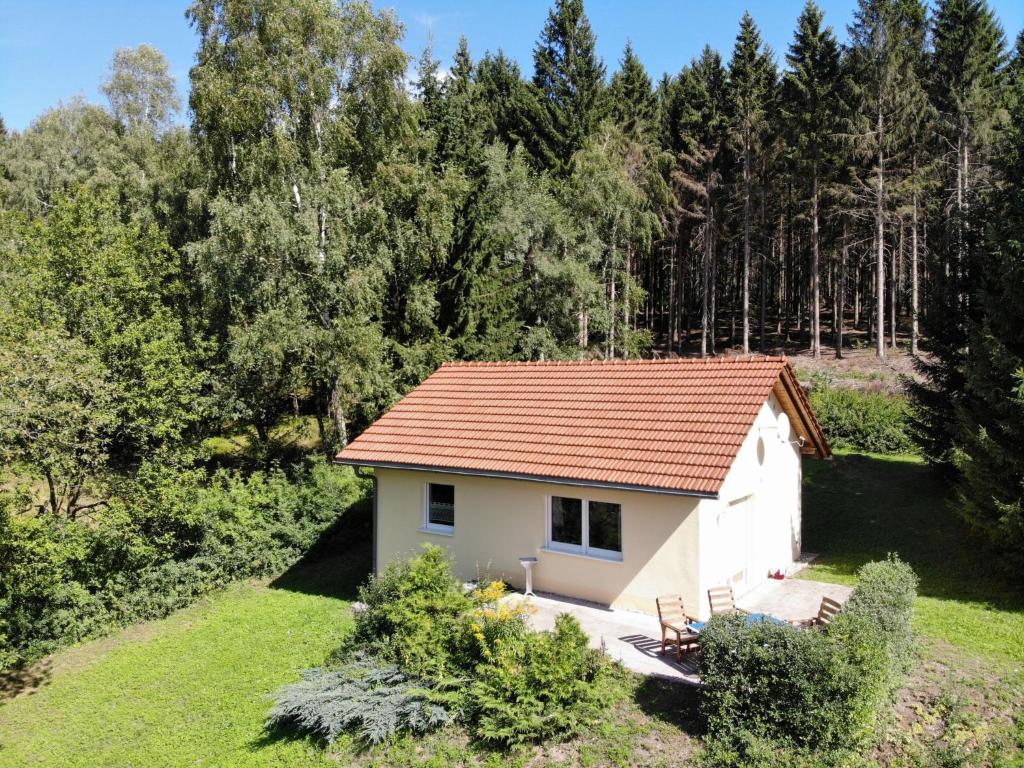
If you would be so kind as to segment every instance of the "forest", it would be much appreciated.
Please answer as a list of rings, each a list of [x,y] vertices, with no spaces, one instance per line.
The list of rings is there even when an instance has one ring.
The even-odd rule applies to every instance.
[[[650,74],[629,44],[612,65],[601,60],[582,0],[556,0],[538,36],[529,73],[500,51],[481,54],[464,38],[452,62],[439,62],[429,48],[410,62],[398,17],[359,0],[197,0],[185,12],[198,38],[185,106],[162,53],[149,45],[114,51],[103,106],[76,99],[45,111],[24,131],[0,129],[0,637],[0,668],[107,626],[166,612],[228,578],[274,570],[298,555],[360,490],[359,481],[283,444],[282,433],[307,421],[328,457],[445,360],[597,358],[797,352],[836,357],[867,346],[881,359],[898,349],[915,356],[917,375],[909,381],[914,435],[927,459],[954,485],[962,515],[1020,562],[1024,548],[1024,35],[1011,44],[986,0],[858,0],[851,19],[827,19],[812,0],[801,10],[787,51],[766,48],[752,15],[742,16],[731,52],[706,49],[674,74]]]

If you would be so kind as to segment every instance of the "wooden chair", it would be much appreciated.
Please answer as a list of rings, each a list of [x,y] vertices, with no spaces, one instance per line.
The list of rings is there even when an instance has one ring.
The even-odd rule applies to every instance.
[[[739,608],[736,605],[733,590],[730,584],[725,586],[715,587],[708,590],[709,602],[712,615],[728,614],[748,614],[749,612]]]
[[[798,622],[798,625],[804,627],[812,627],[814,626],[827,627],[832,621],[842,608],[842,604],[831,598],[827,597],[823,597],[817,615],[809,619]]]
[[[677,595],[664,595],[656,598],[657,609],[661,626],[661,652],[665,653],[669,633],[674,634],[677,651],[677,660],[681,660],[685,649],[697,645],[700,636],[688,628],[687,624],[694,619],[686,615],[682,598]]]

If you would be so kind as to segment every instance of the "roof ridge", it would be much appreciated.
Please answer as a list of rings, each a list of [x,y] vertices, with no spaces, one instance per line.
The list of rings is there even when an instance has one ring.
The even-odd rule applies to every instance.
[[[515,361],[464,361],[456,360],[443,362],[440,367],[456,367],[460,368],[479,367],[556,367],[623,366],[669,364],[705,365],[743,363],[785,363],[789,361],[785,355],[779,356],[751,354],[700,358],[682,357],[669,358],[603,359],[575,360]]]

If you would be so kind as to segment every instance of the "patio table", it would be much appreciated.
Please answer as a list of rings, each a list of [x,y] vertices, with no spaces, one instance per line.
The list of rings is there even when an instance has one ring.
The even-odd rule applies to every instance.
[[[749,625],[761,622],[768,622],[781,625],[785,625],[789,623],[777,617],[764,613],[753,613],[745,615],[745,624]],[[702,629],[706,626],[707,622],[696,621],[686,624],[687,628],[699,634]]]

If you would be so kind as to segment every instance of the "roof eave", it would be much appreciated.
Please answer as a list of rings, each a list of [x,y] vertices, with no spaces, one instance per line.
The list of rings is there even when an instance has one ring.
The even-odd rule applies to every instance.
[[[338,455],[333,460],[333,464],[361,467],[431,472],[449,474],[520,480],[578,487],[596,487],[606,489],[634,491],[706,499],[717,499],[720,495],[716,492],[703,492],[691,490],[667,488],[647,485],[607,482],[521,473],[413,464],[352,459],[346,459]]]

